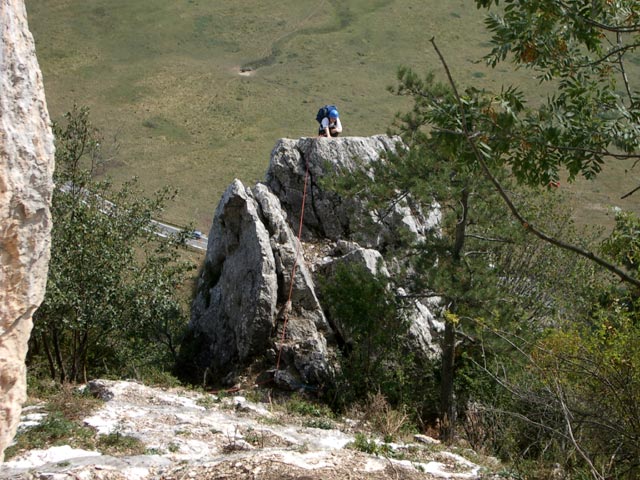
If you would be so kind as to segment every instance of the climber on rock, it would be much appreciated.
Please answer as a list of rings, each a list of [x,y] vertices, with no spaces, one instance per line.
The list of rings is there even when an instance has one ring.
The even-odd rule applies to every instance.
[[[342,131],[342,127],[337,108],[333,105],[326,105],[320,109],[317,114],[316,119],[319,123],[318,137],[337,137]]]

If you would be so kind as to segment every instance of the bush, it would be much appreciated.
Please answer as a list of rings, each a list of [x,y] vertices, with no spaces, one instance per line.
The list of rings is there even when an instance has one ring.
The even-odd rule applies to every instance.
[[[30,343],[28,362],[30,368],[63,382],[86,382],[89,377],[102,376],[140,378],[149,367],[170,369],[178,354],[178,345],[187,323],[184,301],[180,296],[180,290],[192,266],[181,258],[181,250],[184,246],[184,235],[170,238],[158,238],[151,220],[159,215],[165,204],[176,195],[166,188],[150,198],[142,197],[133,180],[116,189],[107,181],[99,181],[95,175],[102,162],[102,142],[98,133],[90,124],[88,109],[74,107],[62,123],[56,123],[53,128],[56,139],[56,169],[54,180],[59,188],[54,192],[52,203],[53,226],[51,256],[46,294],[43,303],[34,315],[34,328]]]
[[[433,365],[420,364],[406,346],[409,325],[402,312],[402,304],[390,287],[388,278],[374,275],[363,266],[350,264],[338,266],[334,275],[320,284],[324,303],[328,305],[332,322],[340,324],[345,336],[345,341],[340,360],[340,370],[332,396],[333,405],[340,409],[356,403],[365,403],[369,401],[371,392],[375,392],[393,407],[399,407],[402,412],[416,421],[425,413],[433,411],[437,406],[435,396],[438,389],[435,385]]]

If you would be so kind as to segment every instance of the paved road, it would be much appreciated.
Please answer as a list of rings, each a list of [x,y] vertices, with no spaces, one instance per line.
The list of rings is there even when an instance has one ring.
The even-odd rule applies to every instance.
[[[151,220],[152,225],[155,227],[155,233],[159,236],[167,238],[172,235],[177,235],[183,231],[187,231],[182,228],[171,225],[155,220]],[[189,237],[186,242],[188,246],[197,250],[207,251],[208,237],[204,235],[199,231],[195,230],[190,232]],[[115,207],[115,204],[107,200],[101,199],[104,205],[103,212],[105,212]],[[72,185],[71,183],[67,183],[59,187],[62,192],[67,192],[71,189]],[[95,195],[98,199],[100,197],[83,189],[83,195]]]
[[[191,236],[186,241],[187,245],[195,249],[206,251],[207,248],[208,238],[200,232],[198,230],[191,232]],[[167,237],[171,235],[177,235],[184,230],[182,228],[163,223],[152,219],[151,223],[156,227],[156,234],[163,237]]]

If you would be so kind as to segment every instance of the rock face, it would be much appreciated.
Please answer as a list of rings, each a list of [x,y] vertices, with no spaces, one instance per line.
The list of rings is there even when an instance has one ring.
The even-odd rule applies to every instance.
[[[400,139],[381,135],[367,138],[348,137],[329,140],[310,138],[295,140],[281,139],[273,150],[265,182],[249,189],[236,179],[226,190],[215,213],[205,260],[192,310],[190,326],[193,336],[197,338],[197,365],[218,379],[226,377],[230,380],[255,358],[261,357],[274,364],[273,379],[280,385],[295,389],[331,382],[338,346],[348,342],[341,325],[329,322],[317,295],[314,275],[329,272],[340,262],[357,262],[372,271],[390,276],[379,250],[392,240],[392,226],[401,224],[418,239],[437,224],[439,215],[425,216],[407,201],[396,205],[391,215],[373,231],[363,228],[363,218],[371,217],[361,202],[344,198],[321,187],[319,179],[331,172],[349,173],[379,159],[384,152],[394,152],[401,147]],[[427,357],[438,353],[438,346],[431,340],[442,328],[425,305],[417,305],[412,316],[411,342]],[[299,244],[296,232],[300,227],[305,244]],[[303,202],[305,196],[303,222],[299,224]]]
[[[425,435],[415,435],[412,443],[396,442],[386,444],[396,454],[383,456],[365,453],[348,447],[356,431],[382,442],[362,418],[315,418],[324,422],[322,430],[309,425],[309,418],[274,408],[270,401],[256,403],[240,396],[217,397],[206,393],[182,389],[153,388],[134,382],[94,380],[85,388],[106,402],[83,420],[84,425],[95,428],[97,437],[104,439],[109,435],[142,443],[144,454],[113,455],[104,448],[110,442],[98,442],[98,451],[59,445],[22,452],[0,468],[0,480],[35,479],[149,480],[166,479],[248,479],[365,480],[384,480],[392,478],[411,480],[499,478],[497,473],[501,467],[496,460],[474,454],[474,463],[462,457],[434,447],[439,441]],[[21,427],[33,428],[42,406],[34,405]]]
[[[364,228],[363,218],[371,216],[358,201],[342,198],[333,192],[323,189],[319,184],[320,179],[329,173],[338,172],[347,175],[372,162],[379,160],[382,152],[395,152],[398,147],[402,145],[400,138],[383,135],[369,137],[346,137],[333,139],[329,141],[319,141],[315,138],[304,138],[297,140],[281,139],[272,151],[271,160],[265,182],[274,193],[280,199],[283,209],[297,220],[300,215],[307,161],[309,166],[309,181],[307,198],[312,200],[305,203],[304,224],[304,239],[325,238],[333,241],[348,239],[356,241],[363,246],[377,248],[383,247],[389,240],[388,235],[391,227],[403,224],[417,235],[421,235],[436,222],[437,218],[427,218],[420,212],[414,212],[406,201],[395,206],[377,231],[372,232]]]
[[[43,299],[49,258],[51,221],[49,209],[53,185],[54,148],[40,70],[36,59],[33,39],[28,29],[23,0],[0,0],[0,286],[0,462],[5,448],[13,437],[19,418],[22,403],[26,397],[25,357],[32,324],[32,315]]]
[[[331,330],[318,301],[310,274],[306,266],[296,237],[287,223],[279,201],[263,184],[250,189],[236,179],[225,192],[215,214],[198,293],[192,307],[191,329],[206,338],[205,347],[199,354],[199,363],[217,376],[223,376],[248,363],[253,358],[269,351],[275,357],[276,340],[280,340],[285,313],[288,317],[287,334],[284,342],[277,345],[279,353],[292,370],[291,374],[301,382],[316,384],[329,377],[329,352],[326,339],[331,335]],[[296,268],[293,286],[291,280],[294,263]],[[292,309],[287,303],[290,288]]]

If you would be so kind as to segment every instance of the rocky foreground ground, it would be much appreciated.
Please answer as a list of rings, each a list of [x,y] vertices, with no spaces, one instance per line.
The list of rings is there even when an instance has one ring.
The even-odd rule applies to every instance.
[[[145,454],[118,457],[64,446],[23,452],[3,464],[0,469],[0,479],[192,479],[307,479],[481,479],[496,478],[497,463],[491,459],[483,459],[469,450],[458,454],[447,451],[433,439],[417,434],[411,443],[374,443],[374,434],[367,433],[368,448],[354,448],[357,433],[366,431],[367,425],[355,420],[295,415],[266,398],[264,402],[252,402],[241,396],[221,397],[187,390],[153,388],[132,382],[94,381],[87,387],[105,403],[84,421],[102,435],[115,434],[134,437],[144,444]],[[27,408],[23,414],[21,428],[29,428],[43,419],[37,405]]]

